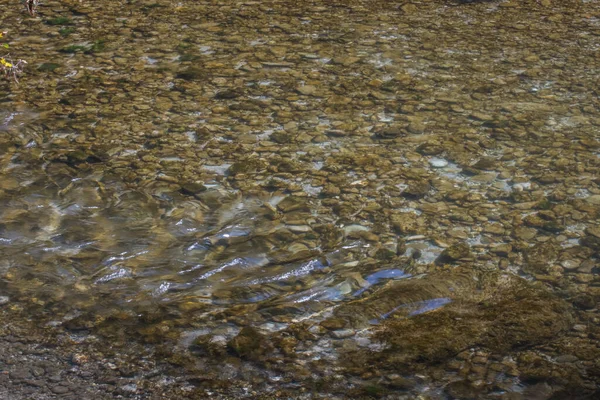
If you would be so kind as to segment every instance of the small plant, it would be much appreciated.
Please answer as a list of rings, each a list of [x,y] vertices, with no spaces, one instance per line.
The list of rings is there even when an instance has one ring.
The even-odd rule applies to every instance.
[[[85,52],[89,50],[90,49],[86,46],[82,45],[70,45],[60,50],[61,52],[66,53],[70,53]]]
[[[86,53],[95,53],[104,51],[105,47],[105,41],[101,39],[99,40],[94,41]]]
[[[59,30],[59,34],[62,36],[67,36],[74,32],[75,30],[75,28],[73,27],[66,27]]]
[[[69,18],[65,17],[57,17],[52,19],[46,20],[46,24],[56,26],[61,25],[68,25],[72,24],[72,22]]]
[[[104,51],[105,47],[105,41],[101,39],[95,41],[91,44],[86,45],[82,44],[76,45],[71,45],[64,48],[60,50],[60,52],[73,54],[76,53],[92,54]]]
[[[18,60],[14,62],[9,53],[5,55],[0,57],[0,73],[4,74],[7,77],[12,77],[18,84],[18,77],[23,71],[23,69],[27,62],[23,60]],[[9,48],[9,45],[5,43],[0,43],[0,47],[7,49]],[[0,41],[6,33],[7,32],[0,32]]]

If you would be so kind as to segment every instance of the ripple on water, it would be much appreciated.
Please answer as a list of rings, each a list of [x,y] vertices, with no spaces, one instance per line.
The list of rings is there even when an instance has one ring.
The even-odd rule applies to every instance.
[[[38,118],[39,114],[29,110],[21,111],[6,111],[0,110],[0,131],[5,131],[11,128],[15,128],[22,127]]]
[[[389,279],[401,279],[408,278],[412,275],[406,273],[399,269],[388,269],[384,270],[378,271],[367,276],[363,279],[367,282],[364,287],[354,292],[353,296],[359,296],[372,286],[377,284],[384,280]]]

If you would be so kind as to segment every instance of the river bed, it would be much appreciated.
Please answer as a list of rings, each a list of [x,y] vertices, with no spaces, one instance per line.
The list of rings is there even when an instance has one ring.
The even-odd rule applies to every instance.
[[[0,340],[0,385],[17,399],[75,398],[82,391],[91,398],[246,398],[528,399],[595,398],[600,392],[599,303],[600,209],[600,119],[597,86],[600,40],[600,6],[594,1],[298,1],[59,1],[41,5],[37,17],[28,16],[17,3],[1,0],[0,28],[6,30],[12,56],[29,62],[18,84],[0,80],[0,312],[5,323]]]

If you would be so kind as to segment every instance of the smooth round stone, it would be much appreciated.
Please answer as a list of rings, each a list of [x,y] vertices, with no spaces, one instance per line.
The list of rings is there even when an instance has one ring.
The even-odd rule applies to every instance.
[[[340,329],[342,330],[338,330],[332,331],[330,332],[331,336],[338,339],[347,338],[353,336],[354,336],[355,332],[353,329]]]
[[[435,168],[443,168],[447,166],[448,166],[448,161],[444,159],[438,158],[431,158],[429,161],[430,165]]]

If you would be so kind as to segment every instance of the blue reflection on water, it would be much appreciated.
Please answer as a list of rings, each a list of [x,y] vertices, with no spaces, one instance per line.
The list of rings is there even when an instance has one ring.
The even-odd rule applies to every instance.
[[[401,279],[410,277],[412,275],[404,273],[401,269],[391,269],[387,270],[381,270],[367,276],[364,280],[369,284],[354,293],[353,296],[358,296],[362,294],[366,290],[372,286],[378,283],[383,279]]]
[[[397,306],[387,313],[383,314],[380,318],[371,320],[370,323],[373,324],[377,324],[382,320],[386,319],[399,310],[403,309],[407,312],[407,316],[413,316],[425,313],[431,311],[435,310],[451,302],[451,298],[444,297],[442,298],[436,298],[404,304]]]

